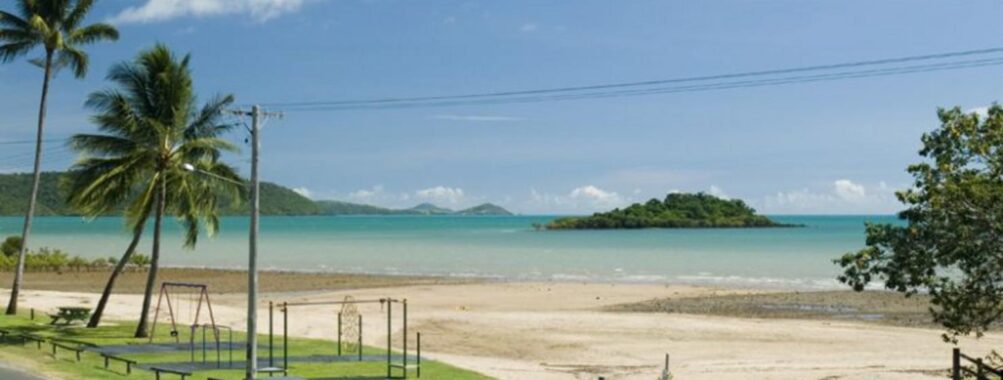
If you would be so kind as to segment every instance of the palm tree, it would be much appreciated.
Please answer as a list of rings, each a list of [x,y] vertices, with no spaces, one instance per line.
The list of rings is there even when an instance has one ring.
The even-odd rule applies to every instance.
[[[98,112],[92,119],[102,134],[79,134],[72,137],[69,144],[85,155],[75,164],[65,185],[70,189],[69,202],[87,216],[102,215],[125,205],[126,223],[133,235],[132,241],[110,277],[90,325],[97,325],[117,277],[136,249],[148,219],[152,214],[154,223],[152,255],[136,337],[147,337],[147,319],[160,258],[162,220],[165,214],[178,217],[186,229],[185,248],[194,248],[202,224],[213,235],[218,229],[218,200],[225,191],[232,200],[241,199],[242,187],[231,182],[242,182],[235,169],[219,161],[223,151],[234,151],[235,147],[219,137],[232,126],[220,122],[222,112],[233,100],[232,96],[217,96],[201,107],[197,108],[187,54],[179,61],[164,44],[141,52],[133,62],[123,62],[112,67],[107,78],[119,87],[90,94],[86,104]],[[185,164],[193,165],[208,176],[186,170]],[[222,177],[231,181],[220,180],[212,176]]]
[[[0,62],[9,62],[39,47],[44,48],[44,58],[31,61],[43,68],[44,74],[37,126],[32,187],[23,226],[22,237],[10,299],[6,313],[15,315],[24,269],[24,258],[27,250],[40,179],[43,134],[50,81],[57,70],[69,65],[78,79],[84,77],[88,68],[88,55],[79,47],[104,40],[117,40],[118,32],[113,26],[102,23],[80,26],[95,0],[16,0],[19,16],[0,10]]]

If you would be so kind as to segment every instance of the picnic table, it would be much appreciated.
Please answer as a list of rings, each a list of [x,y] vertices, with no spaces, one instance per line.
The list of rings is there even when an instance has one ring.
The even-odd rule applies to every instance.
[[[57,313],[49,316],[53,319],[49,324],[56,324],[59,320],[63,320],[67,324],[73,323],[75,321],[86,321],[90,316],[91,309],[84,307],[59,307]]]

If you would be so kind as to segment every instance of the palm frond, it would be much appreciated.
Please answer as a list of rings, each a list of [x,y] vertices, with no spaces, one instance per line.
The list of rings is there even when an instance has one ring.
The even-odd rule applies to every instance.
[[[66,46],[58,52],[57,61],[59,63],[59,67],[68,66],[72,68],[75,77],[80,78],[85,77],[89,64],[89,58],[87,54],[82,51],[70,46]]]
[[[234,124],[225,124],[219,122],[224,110],[233,103],[234,99],[233,95],[217,95],[203,106],[190,125],[186,129],[185,134],[185,138],[215,137],[231,129]]]
[[[72,148],[80,152],[94,155],[111,156],[121,156],[135,151],[138,147],[135,141],[118,136],[87,134],[78,134],[71,137],[69,144]]]
[[[18,16],[5,11],[0,10],[0,25],[7,26],[11,28],[25,30],[30,30],[30,24],[25,20]]]
[[[116,28],[111,25],[103,23],[97,23],[82,28],[69,31],[67,41],[68,45],[85,45],[103,41],[115,41],[119,38],[119,34]]]
[[[94,3],[94,0],[78,0],[70,13],[66,16],[64,21],[62,24],[63,29],[68,32],[76,29],[92,7]]]
[[[0,62],[6,63],[26,54],[37,45],[37,42],[31,41],[23,41],[21,42],[17,42],[0,45]]]

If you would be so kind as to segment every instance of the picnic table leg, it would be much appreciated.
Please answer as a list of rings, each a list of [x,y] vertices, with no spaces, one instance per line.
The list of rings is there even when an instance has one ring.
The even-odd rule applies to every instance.
[[[79,362],[81,361],[81,351],[75,351],[76,355],[76,359],[78,363]]]
[[[126,362],[126,369],[127,375],[131,374],[131,367],[132,363],[130,362]]]
[[[107,356],[105,356],[104,359],[104,368],[107,369],[108,369],[109,365],[109,360]]]

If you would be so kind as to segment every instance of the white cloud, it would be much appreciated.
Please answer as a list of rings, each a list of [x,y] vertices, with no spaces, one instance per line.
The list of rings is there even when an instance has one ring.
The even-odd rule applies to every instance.
[[[988,114],[989,106],[979,106],[981,107],[976,107],[963,111],[966,113],[976,113],[980,118],[984,118],[988,116]]]
[[[846,179],[841,179],[832,182],[829,187],[814,190],[807,188],[777,193],[763,198],[761,202],[756,202],[755,207],[762,212],[776,214],[858,214],[891,213],[899,211],[901,207],[894,195],[895,189],[882,182],[869,186]]]
[[[615,192],[606,191],[592,185],[588,185],[579,187],[572,190],[569,195],[569,198],[574,199],[586,200],[598,203],[604,203],[609,204],[618,203],[622,201],[621,197]]]
[[[372,202],[378,200],[382,197],[384,193],[384,189],[382,185],[376,185],[368,189],[362,189],[349,193],[348,198],[352,201],[366,203]]]
[[[286,13],[295,12],[302,7],[304,0],[147,0],[143,4],[125,9],[110,19],[111,23],[140,23],[159,22],[181,17],[203,17],[233,14],[247,14],[257,21],[265,21]]]
[[[308,188],[304,187],[297,187],[292,189],[295,192],[303,196],[308,198],[312,198],[311,195],[312,193]]]
[[[466,200],[466,196],[464,192],[461,188],[455,188],[443,186],[438,186],[430,188],[423,189],[415,192],[415,197],[439,205],[446,205],[455,206],[462,203]]]
[[[719,187],[715,185],[711,185],[708,191],[708,194],[715,196],[715,197],[727,200],[730,199],[729,195],[726,193]]]
[[[520,29],[521,32],[533,32],[537,30],[538,28],[539,27],[535,24],[531,23],[526,23],[521,26]]]
[[[840,198],[844,200],[859,200],[864,198],[867,196],[865,187],[863,185],[857,184],[847,179],[841,179],[834,182],[834,193]]]
[[[611,209],[624,206],[632,202],[632,198],[623,196],[616,192],[603,189],[593,185],[585,185],[573,189],[565,194],[555,194],[540,192],[535,189],[530,189],[529,197],[519,204],[511,205],[516,211],[528,213],[582,214],[598,211],[607,211]]]
[[[519,117],[501,116],[471,115],[456,115],[447,114],[443,115],[436,115],[432,117],[433,119],[457,121],[480,122],[496,122],[517,121],[524,119]]]

